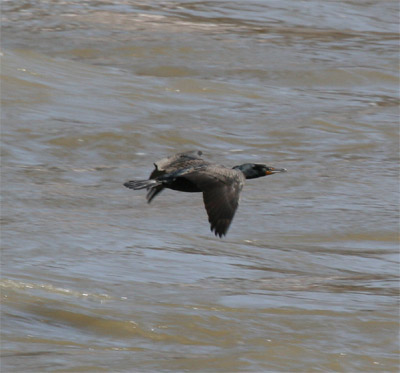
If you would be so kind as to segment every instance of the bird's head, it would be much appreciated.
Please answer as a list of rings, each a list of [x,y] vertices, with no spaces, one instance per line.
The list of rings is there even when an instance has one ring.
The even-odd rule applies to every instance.
[[[252,179],[261,177],[273,174],[288,171],[285,169],[280,169],[272,167],[262,164],[257,164],[248,163],[240,165],[233,167],[233,169],[239,170],[245,175],[246,179]]]

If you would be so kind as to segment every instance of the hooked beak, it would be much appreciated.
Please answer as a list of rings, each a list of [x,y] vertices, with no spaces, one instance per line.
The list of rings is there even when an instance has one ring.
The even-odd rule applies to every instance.
[[[268,167],[266,170],[266,175],[269,175],[282,172],[287,172],[287,169],[284,168],[280,168],[282,169],[272,167]]]

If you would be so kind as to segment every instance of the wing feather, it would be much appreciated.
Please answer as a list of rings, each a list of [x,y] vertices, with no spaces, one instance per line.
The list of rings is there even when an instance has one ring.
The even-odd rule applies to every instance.
[[[240,193],[242,189],[245,179],[243,174],[239,171],[216,165],[206,165],[181,176],[186,178],[197,185],[203,192],[203,200],[208,216],[211,230],[217,235],[221,237],[226,234],[233,219],[238,206]]]
[[[151,174],[149,178],[152,179],[177,170],[180,169],[185,168],[185,164],[189,161],[198,160],[202,160],[201,155],[202,155],[202,151],[187,151],[189,152],[184,152],[176,154],[166,158],[164,158],[154,163],[155,168]]]
[[[189,161],[197,160],[202,161],[201,157],[202,153],[201,151],[189,151],[176,154],[166,158],[164,158],[154,163],[155,168],[150,175],[148,179],[155,179],[168,173],[173,172],[180,169],[185,167],[185,164]],[[161,185],[155,186],[157,187],[150,188],[147,194],[147,200],[149,204],[165,187]]]

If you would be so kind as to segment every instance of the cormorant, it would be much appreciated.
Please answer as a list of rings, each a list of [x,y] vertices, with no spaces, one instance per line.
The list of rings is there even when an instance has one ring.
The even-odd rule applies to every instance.
[[[286,169],[279,169],[260,164],[248,163],[229,168],[203,160],[201,151],[182,152],[155,162],[155,167],[148,180],[134,180],[124,183],[125,187],[136,190],[147,189],[147,198],[148,204],[165,188],[186,192],[203,192],[203,198],[212,231],[220,237],[226,234],[238,206],[239,196],[244,184],[245,179],[257,178],[281,172],[286,172]]]

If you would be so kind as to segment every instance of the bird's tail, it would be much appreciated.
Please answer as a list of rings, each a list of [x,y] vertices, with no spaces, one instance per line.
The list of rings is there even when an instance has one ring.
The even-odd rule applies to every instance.
[[[128,188],[136,190],[145,189],[149,189],[156,186],[160,184],[159,182],[153,179],[149,179],[151,180],[132,180],[124,183],[124,186]]]
[[[161,192],[164,188],[164,187],[161,182],[153,179],[148,179],[150,180],[132,180],[125,183],[124,184],[125,187],[136,190],[144,189],[148,190],[146,198],[147,198],[147,202],[149,203],[153,200],[155,196]]]

